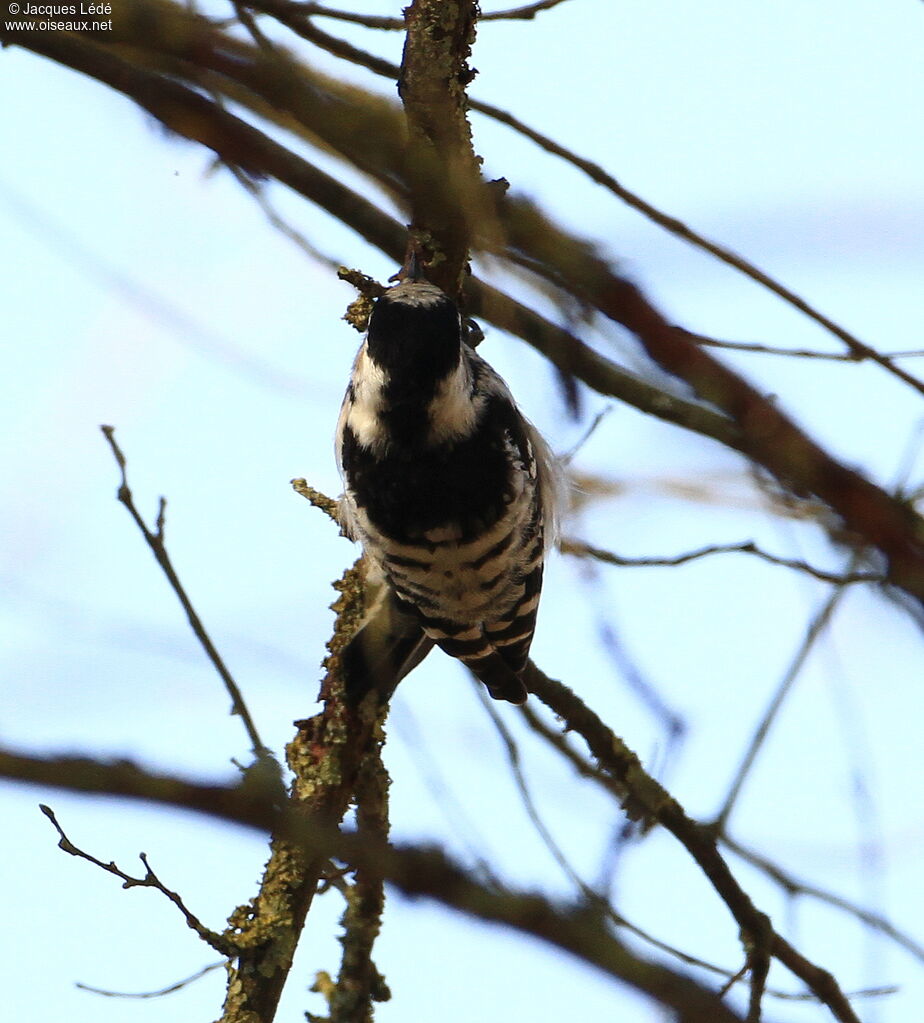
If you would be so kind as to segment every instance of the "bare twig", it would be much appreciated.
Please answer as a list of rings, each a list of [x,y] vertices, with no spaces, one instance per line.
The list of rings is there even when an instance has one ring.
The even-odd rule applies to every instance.
[[[582,157],[529,126],[508,112],[492,104],[469,98],[469,108],[508,126],[546,151],[568,162],[650,220],[681,239],[707,252],[761,285],[817,323],[844,343],[848,349],[852,361],[871,360],[924,394],[924,383],[891,362],[893,357],[878,352],[745,258],[703,236],[676,218],[664,213],[621,184],[599,165]],[[399,78],[399,69],[391,63],[326,33],[307,23],[300,24],[285,16],[290,5],[283,0],[260,0],[259,8],[274,14],[289,27],[307,40],[337,56],[364,67],[393,81]]]
[[[38,206],[10,187],[9,182],[1,181],[0,200],[28,231],[50,246],[84,277],[105,287],[142,314],[170,333],[174,341],[202,359],[213,360],[253,385],[301,400],[319,393],[315,383],[304,376],[299,376],[290,369],[284,371],[199,320],[154,287],[149,280],[142,281],[100,253],[100,249],[83,241],[52,217],[48,204]]]
[[[781,680],[750,740],[713,825],[718,834],[723,834],[742,788],[773,725],[787,696],[801,672],[814,645],[828,624],[845,591],[845,585],[838,585],[836,589],[829,595],[813,618],[785,674]]]
[[[494,858],[491,843],[467,811],[445,777],[439,761],[430,747],[429,736],[425,735],[407,701],[393,706],[389,721],[389,732],[396,734],[416,762],[416,774],[429,792],[435,807],[443,816],[450,829],[465,847],[466,861],[471,863],[477,877],[500,888],[500,883],[491,862]],[[493,832],[492,836],[495,840],[503,838]],[[441,736],[434,736],[436,742],[441,743]]]
[[[674,567],[716,554],[737,553],[750,554],[768,563],[800,571],[821,581],[840,586],[858,583],[884,583],[885,577],[880,573],[849,571],[841,574],[828,572],[814,567],[801,560],[784,558],[762,550],[752,540],[738,543],[711,545],[678,555],[659,557],[625,557],[572,538],[563,538],[559,545],[562,553],[595,560],[604,563],[622,567]]]
[[[777,935],[768,917],[757,909],[734,877],[717,848],[715,832],[690,819],[676,800],[643,770],[638,759],[599,717],[563,684],[549,678],[530,661],[527,670],[527,688],[563,720],[564,727],[581,735],[601,767],[608,771],[622,790],[624,804],[630,816],[646,818],[662,825],[680,842],[697,863],[739,925],[752,984],[751,1013],[758,1001],[764,985],[767,957],[772,954],[805,982],[841,1023],[860,1023],[847,999],[831,975],[806,959]]]
[[[476,693],[500,736],[514,780],[526,813],[543,843],[587,905],[603,911],[615,926],[623,928],[653,947],[685,963],[728,978],[728,970],[694,956],[664,942],[632,923],[615,910],[605,897],[588,885],[570,862],[542,819],[532,795],[523,770],[518,746],[509,729],[485,693],[482,686],[476,686]],[[525,719],[552,740],[552,745],[558,748],[557,738],[565,743],[564,737],[547,730],[527,704],[520,708]],[[609,776],[590,767],[592,774],[607,787]],[[581,761],[580,767],[582,774],[586,766]]]
[[[538,0],[536,2],[519,7],[496,12],[482,13],[478,19],[485,22],[497,20],[532,20],[542,11],[551,9],[566,1],[564,0]]]
[[[289,10],[293,15],[307,18],[312,16],[328,18],[358,25],[376,30],[403,31],[407,25],[404,18],[370,15],[330,8],[322,4],[305,0],[275,0],[276,4]],[[520,7],[496,12],[481,13],[477,16],[479,21],[515,20],[531,20],[540,12],[557,6],[566,0],[537,0],[537,2]]]
[[[566,876],[589,903],[601,902],[599,896],[590,889],[570,862],[541,817],[539,813],[523,771],[519,749],[512,734],[490,699],[486,694],[482,685],[475,685],[476,694],[494,726],[503,746],[509,767],[526,814],[547,850]]]
[[[852,362],[863,361],[864,356],[854,351],[842,352],[824,352],[810,349],[784,348],[759,343],[727,341],[713,338],[689,331],[683,328],[679,328],[687,338],[703,346],[720,348],[725,350],[799,358],[844,362]],[[890,360],[920,357],[924,356],[924,350],[912,349],[882,353],[883,358]]]
[[[408,845],[386,845],[367,836],[338,832],[336,828],[304,814],[292,804],[285,811],[268,815],[265,803],[255,799],[244,783],[229,787],[204,786],[179,778],[166,778],[124,765],[64,758],[55,760],[13,755],[0,749],[0,776],[34,780],[66,790],[84,790],[88,773],[92,778],[92,790],[198,810],[212,817],[266,830],[269,825],[307,860],[328,863],[330,856],[367,869],[409,895],[425,896],[477,918],[502,924],[568,953],[682,1013],[678,1017],[686,1023],[739,1023],[741,1018],[698,983],[659,964],[638,957],[614,938],[599,916],[584,906],[559,905],[531,892],[500,891],[492,884],[477,881],[439,850]]]
[[[209,636],[174,568],[165,545],[164,535],[166,502],[165,498],[160,499],[154,531],[150,529],[134,503],[133,496],[128,484],[126,459],[114,437],[114,427],[102,425],[101,429],[109,444],[120,470],[121,480],[117,495],[119,500],[126,508],[135,522],[183,608],[191,628],[223,682],[232,700],[232,713],[240,717],[250,740],[253,753],[261,761],[273,760],[272,751],[264,745],[239,688]]]
[[[891,362],[889,358],[867,345],[846,329],[819,311],[815,307],[745,258],[700,234],[676,218],[664,213],[622,185],[599,165],[582,157],[527,125],[501,108],[473,99],[471,108],[511,127],[546,151],[563,159],[582,171],[592,180],[604,187],[647,218],[681,239],[706,252],[750,278],[817,323],[844,343],[855,360],[870,359],[920,392],[924,393],[924,383]]]
[[[687,724],[682,714],[671,706],[654,681],[648,677],[630,653],[620,633],[612,610],[600,602],[598,588],[602,585],[600,564],[595,560],[587,560],[582,563],[579,576],[586,589],[588,616],[594,623],[600,648],[608,657],[613,667],[632,693],[652,715],[663,729],[665,737],[660,775],[666,769],[672,758],[678,751],[687,730]]]
[[[113,862],[105,863],[76,846],[68,837],[59,823],[53,810],[46,805],[40,803],[40,810],[49,819],[59,836],[58,847],[71,855],[86,860],[123,881],[123,888],[148,887],[158,890],[170,900],[180,911],[189,927],[206,943],[228,959],[235,954],[235,947],[221,935],[204,926],[201,922],[185,905],[179,894],[167,888],[156,875],[150,865],[147,856],[143,852],[139,856],[146,870],[144,877],[136,878],[124,872]]]
[[[812,898],[837,908],[887,936],[924,963],[924,945],[896,927],[884,917],[830,892],[799,880],[769,859],[746,847],[726,833],[718,837],[721,844],[768,876],[790,895]],[[568,741],[565,733],[546,724],[529,703],[519,709],[526,724],[569,762],[580,776],[592,781],[621,800],[625,798],[625,792],[614,780],[612,775],[577,752]],[[797,997],[772,990],[776,997]],[[727,972],[717,968],[713,971],[727,976]]]
[[[740,426],[744,434],[743,450],[789,488],[797,492],[808,491],[822,500],[838,514],[848,528],[879,548],[888,560],[888,580],[924,603],[924,525],[915,510],[830,455],[764,394],[695,344],[681,338],[631,281],[611,273],[602,280],[588,280],[587,298],[598,310],[635,333],[650,355],[665,370],[687,381],[704,400],[712,401]]]
[[[77,988],[103,997],[127,999],[151,999],[160,998],[183,989],[210,973],[226,966],[226,960],[215,963],[209,964],[190,976],[158,990],[143,992],[119,992],[99,988],[79,982],[75,984]]]
[[[860,921],[871,929],[878,931],[906,950],[920,962],[924,964],[924,944],[898,928],[881,914],[865,909],[851,901],[819,887],[800,880],[766,857],[744,846],[726,833],[719,837],[721,844],[772,879],[789,895],[813,899],[839,909]]]
[[[569,762],[580,776],[593,780],[622,803],[626,797],[626,791],[622,784],[615,779],[612,774],[589,760],[572,747],[565,732],[548,726],[539,716],[528,702],[519,708],[521,714],[528,726]]]
[[[330,8],[321,3],[311,2],[307,0],[275,0],[279,7],[288,9],[293,16],[308,18],[314,16],[327,18],[378,30],[404,31],[406,21],[402,18],[370,15],[355,12]]]
[[[340,261],[328,256],[318,248],[303,234],[284,219],[272,205],[267,196],[265,186],[254,181],[235,167],[229,167],[231,172],[256,203],[272,227],[291,241],[311,260],[335,272],[340,267]]]

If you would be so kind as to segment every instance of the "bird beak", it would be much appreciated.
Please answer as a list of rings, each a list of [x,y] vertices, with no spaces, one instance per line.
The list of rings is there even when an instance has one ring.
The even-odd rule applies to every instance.
[[[422,269],[421,261],[417,245],[412,245],[404,266],[400,275],[399,275],[402,280],[414,283],[425,281]]]

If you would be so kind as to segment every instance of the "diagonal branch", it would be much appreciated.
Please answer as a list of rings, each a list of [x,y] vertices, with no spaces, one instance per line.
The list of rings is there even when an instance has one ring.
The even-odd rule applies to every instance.
[[[803,573],[821,581],[841,586],[859,583],[882,583],[886,578],[880,573],[851,570],[841,574],[829,572],[815,567],[801,560],[782,557],[763,550],[752,541],[727,544],[714,544],[677,555],[657,557],[625,557],[572,538],[562,538],[559,545],[562,553],[581,558],[588,558],[607,564],[623,567],[677,567],[715,554],[738,553],[750,554],[767,563],[788,568]]]
[[[743,451],[796,493],[810,491],[840,515],[846,526],[887,556],[889,580],[924,603],[924,523],[907,502],[897,499],[840,462],[825,451],[774,403],[741,377],[679,333],[631,282],[607,272],[583,285],[575,280],[575,285],[597,309],[635,334],[658,365],[691,385],[700,397],[720,407],[744,432]]]
[[[629,816],[657,822],[673,834],[696,862],[731,913],[740,928],[751,976],[751,1007],[749,1019],[756,1018],[770,954],[776,957],[810,987],[840,1023],[860,1023],[850,1004],[831,975],[802,956],[775,932],[768,917],[756,907],[737,881],[717,848],[715,832],[688,817],[678,802],[654,779],[644,771],[636,754],[627,747],[597,715],[563,684],[551,679],[530,662],[527,671],[527,688],[562,719],[565,728],[581,735],[593,755],[624,792],[624,805]]]
[[[121,480],[118,492],[118,499],[126,508],[135,522],[183,608],[191,628],[220,677],[232,700],[232,713],[241,718],[250,740],[253,753],[260,761],[273,762],[272,752],[263,743],[239,688],[208,634],[175,570],[166,548],[164,536],[166,501],[161,497],[154,531],[150,529],[134,503],[133,496],[128,484],[126,459],[115,439],[113,426],[102,426],[101,429],[109,444],[120,470]]]
[[[111,998],[146,1000],[161,998],[190,986],[198,980],[217,969],[226,967],[225,961],[220,961],[209,964],[187,977],[156,990],[137,992],[123,992],[100,988],[79,982],[75,982],[75,987],[89,993]]]
[[[304,862],[327,862],[331,856],[366,870],[408,895],[426,897],[473,917],[503,925],[569,954],[675,1010],[683,1023],[742,1023],[741,1018],[718,999],[716,994],[688,977],[658,963],[640,958],[614,937],[602,916],[584,905],[559,904],[533,892],[500,890],[489,882],[478,881],[438,849],[404,844],[391,846],[369,834],[343,833],[294,806],[268,819],[265,806],[255,801],[244,783],[229,787],[202,786],[188,780],[154,775],[130,765],[68,759],[49,759],[21,756],[0,750],[0,776],[37,780],[65,790],[85,790],[86,770],[92,773],[92,790],[198,810],[212,817],[263,830],[271,818],[278,838],[300,852]],[[274,1008],[262,1016],[260,1004],[252,1002],[222,1019],[272,1021]]]
[[[576,297],[591,304],[638,336],[656,362],[697,389],[702,398],[719,406],[726,415],[712,416],[727,440],[795,490],[813,492],[841,516],[847,526],[889,558],[889,580],[920,601],[924,600],[924,526],[912,509],[831,457],[763,395],[672,327],[633,284],[616,276],[589,251],[569,264],[566,282]],[[403,227],[372,205],[252,127],[184,86],[137,68],[90,41],[63,33],[5,33],[11,40],[102,80],[128,95],[177,133],[214,149],[222,159],[254,173],[275,177],[341,218],[397,262],[403,260],[406,236]],[[497,299],[490,289],[475,286],[473,302],[506,327],[513,320],[518,334],[540,347],[536,333],[548,340],[540,322]],[[536,258],[553,261],[564,236],[551,226],[543,230],[533,211],[530,228],[505,220],[515,244],[537,247]],[[577,357],[585,371],[599,375],[602,368],[587,349]],[[649,410],[657,413],[657,396],[651,395]],[[570,371],[565,351],[557,364]]]
[[[546,151],[580,170],[591,180],[605,188],[627,205],[675,236],[702,250],[751,279],[803,314],[843,342],[852,361],[872,360],[913,388],[924,394],[924,383],[893,362],[897,355],[880,353],[750,261],[699,233],[675,217],[665,213],[623,185],[600,165],[583,157],[535,129],[510,113],[490,103],[471,98],[469,102],[470,109],[508,126]],[[388,61],[360,49],[345,40],[329,35],[308,21],[292,14],[295,5],[286,0],[260,0],[255,6],[273,15],[296,34],[332,54],[394,81],[399,78],[399,69]],[[510,12],[499,12],[480,19],[487,20],[495,17],[512,16]],[[396,20],[390,27],[402,27]]]
[[[493,12],[480,14],[479,21],[486,22],[496,20],[533,20],[541,11],[552,9],[567,0],[535,0],[537,1],[520,7]]]
[[[924,382],[893,363],[894,356],[886,355],[867,345],[842,326],[816,309],[813,305],[742,256],[702,235],[677,218],[665,213],[626,187],[599,165],[578,155],[495,105],[473,100],[472,109],[510,127],[546,151],[568,162],[648,219],[677,237],[702,250],[751,279],[819,325],[843,342],[854,361],[872,360],[913,388],[924,394]]]
[[[341,594],[333,607],[337,614],[334,632],[328,644],[327,671],[321,685],[322,710],[312,718],[296,723],[299,731],[287,748],[287,762],[295,778],[285,812],[275,818],[270,859],[266,866],[258,894],[251,906],[239,907],[229,920],[232,939],[240,950],[237,966],[229,972],[229,983],[220,1023],[272,1023],[292,964],[294,953],[331,852],[317,843],[306,846],[300,839],[302,831],[321,832],[336,830],[352,800],[363,763],[380,748],[384,740],[381,725],[388,706],[374,688],[358,707],[345,699],[341,657],[363,617],[364,589],[361,572],[354,566],[335,587]],[[299,837],[293,840],[293,828]]]
[[[829,623],[846,590],[845,584],[841,583],[829,594],[809,625],[795,655],[772,697],[746,748],[740,764],[731,782],[726,796],[713,824],[715,830],[719,835],[724,834],[730,817],[745,782],[761,750],[786,698],[800,674],[813,647]]]
[[[739,857],[759,870],[774,881],[790,896],[803,896],[832,906],[855,918],[868,927],[885,935],[924,965],[924,945],[897,927],[881,914],[864,908],[832,892],[800,880],[769,859],[742,845],[727,834],[722,834],[720,842]]]
[[[52,809],[44,804],[40,804],[40,810],[49,819],[59,836],[58,846],[62,851],[87,861],[122,880],[124,889],[136,887],[149,887],[161,892],[175,905],[183,916],[187,924],[204,942],[224,956],[229,958],[235,954],[235,947],[218,934],[206,927],[187,907],[178,893],[164,886],[151,867],[145,853],[141,853],[139,857],[145,868],[145,877],[137,878],[124,872],[113,862],[105,863],[76,846],[67,836]]]

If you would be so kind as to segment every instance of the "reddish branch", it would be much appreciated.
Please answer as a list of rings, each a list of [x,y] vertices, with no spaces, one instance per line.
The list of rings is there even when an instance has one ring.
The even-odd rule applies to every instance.
[[[616,276],[604,262],[586,257],[557,270],[565,286],[637,335],[655,361],[690,384],[703,397],[721,408],[730,417],[721,439],[750,456],[796,492],[812,492],[828,504],[863,543],[878,548],[887,556],[889,581],[924,601],[924,526],[912,509],[837,461],[810,438],[771,401],[673,327],[633,284]],[[260,175],[275,177],[339,217],[398,262],[403,258],[404,234],[401,226],[368,202],[252,127],[181,84],[137,68],[89,40],[62,33],[25,33],[7,38],[94,77],[128,95],[174,131],[214,150],[223,159]],[[599,386],[598,357],[559,330],[554,361],[580,376],[592,373],[591,386]],[[547,328],[529,310],[497,316],[498,307],[511,308],[510,300],[490,303],[495,322],[514,329],[535,344],[537,338],[550,338]],[[553,267],[568,239],[530,230],[515,238],[522,248],[531,247],[538,261]],[[660,415],[655,400],[646,409]],[[552,344],[539,344],[549,355]],[[612,389],[612,374],[603,374]]]
[[[744,439],[742,450],[797,493],[811,493],[823,500],[864,543],[878,548],[888,559],[888,580],[924,602],[924,522],[911,508],[833,458],[778,408],[776,404],[673,327],[632,282],[610,275],[589,285],[586,296],[604,314],[632,331],[643,343],[649,355],[666,370],[690,384],[700,396],[724,410],[740,428]]]
[[[415,227],[444,261],[436,271],[446,290],[457,291],[475,222],[481,226],[477,244],[514,260],[521,256],[565,290],[636,333],[653,359],[727,414],[728,440],[795,490],[813,492],[839,513],[848,527],[887,556],[890,581],[924,600],[924,530],[912,510],[831,457],[759,392],[672,327],[633,284],[617,276],[578,240],[537,229],[537,215],[517,225],[524,205],[501,204],[496,212],[516,242],[504,248],[484,211],[465,116],[466,61],[474,30],[475,3],[416,0],[411,9],[402,88],[411,128],[412,152],[407,171],[412,193]],[[251,808],[263,825],[277,824],[272,863],[280,877],[269,877],[255,904],[235,917],[232,936],[241,952],[224,1019],[271,1021],[326,857],[334,850],[380,871],[408,892],[435,894],[485,919],[502,919],[594,962],[615,975],[625,976],[624,952],[589,915],[556,913],[545,900],[522,894],[502,914],[473,881],[439,857],[417,858],[383,847],[370,851],[332,835],[350,800],[364,756],[376,743],[377,706],[361,714],[345,708],[337,688],[335,666],[328,681],[326,710],[303,724],[288,759],[298,779],[293,795],[299,813],[280,816],[268,809],[262,791]],[[397,259],[404,242],[401,227],[347,189],[202,95],[168,78],[142,70],[94,42],[65,33],[6,33],[4,37],[92,76],[127,95],[177,134],[210,148],[228,163],[257,176],[273,176],[341,217],[371,242]],[[634,755],[617,748],[612,733],[584,707],[569,703],[560,692],[542,696],[588,739],[597,758],[625,783],[633,804],[672,830],[697,860],[749,938],[755,1002],[759,997],[768,954],[776,956],[811,986],[842,1021],[856,1018],[831,977],[804,959],[775,934],[732,877],[709,836],[684,816],[680,807],[643,772]],[[237,791],[214,787],[206,793],[165,778],[156,798],[234,816]],[[104,766],[81,762],[85,779],[97,778],[99,790],[128,792],[139,775],[129,765]],[[697,1015],[689,982],[681,981],[675,1006],[686,1005],[688,1019],[735,1019],[710,996]],[[474,285],[472,292],[487,307],[501,303],[488,289]],[[25,775],[54,782],[55,773],[20,763]],[[461,195],[457,210],[449,210],[451,194]],[[544,692],[538,675],[534,692]]]

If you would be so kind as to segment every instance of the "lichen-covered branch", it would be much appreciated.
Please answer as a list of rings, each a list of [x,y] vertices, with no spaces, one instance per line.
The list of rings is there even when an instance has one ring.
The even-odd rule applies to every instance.
[[[385,707],[374,689],[358,707],[347,701],[341,673],[341,657],[363,615],[364,593],[359,566],[353,566],[336,586],[341,595],[333,606],[337,616],[334,632],[328,644],[327,672],[321,686],[322,712],[298,723],[298,732],[287,748],[287,762],[294,775],[285,830],[275,829],[270,854],[258,894],[250,904],[238,907],[229,919],[228,937],[239,950],[238,959],[229,972],[229,983],[221,1023],[272,1023],[302,930],[329,856],[328,850],[307,853],[286,834],[295,818],[306,829],[333,830],[341,821],[355,792],[362,763],[382,743],[381,720]]]
[[[477,0],[414,0],[405,12],[407,25],[403,58],[398,83],[408,125],[405,177],[410,187],[411,235],[424,256],[430,279],[453,297],[460,295],[473,237],[492,220],[491,206],[482,187],[479,162],[475,155],[467,115],[466,87],[474,76],[468,63],[475,34]]]
[[[295,869],[293,878],[307,879],[310,863],[326,864],[331,856],[366,872],[368,879],[380,878],[407,895],[429,898],[469,916],[503,925],[567,953],[677,1011],[678,1019],[692,1023],[742,1023],[742,1018],[700,983],[670,968],[640,957],[615,938],[602,913],[586,905],[560,904],[528,891],[499,890],[493,882],[480,881],[437,848],[390,844],[370,833],[343,833],[294,804],[269,813],[265,804],[254,800],[244,783],[229,787],[203,786],[178,778],[166,779],[131,766],[65,759],[48,760],[0,752],[0,776],[41,781],[64,790],[86,790],[84,770],[92,766],[92,790],[199,810],[215,818],[265,830],[272,821],[276,834],[275,869],[283,876],[285,866]],[[223,1023],[270,1023],[276,1010],[272,995],[279,978],[273,973],[263,978],[255,971],[276,966],[287,947],[283,933],[273,926],[273,917],[266,906],[261,913],[239,911],[238,925],[229,937],[244,946],[234,971]],[[285,890],[280,880],[277,888],[263,890],[263,898]],[[259,935],[264,941],[247,949],[248,937]],[[282,842],[290,856],[282,856]]]
[[[849,1002],[830,973],[810,962],[778,936],[767,916],[757,908],[735,878],[718,850],[715,832],[688,817],[678,802],[653,778],[644,771],[638,758],[604,722],[565,685],[548,677],[530,661],[527,671],[527,688],[560,717],[566,729],[581,735],[595,759],[624,793],[623,803],[629,816],[663,826],[678,840],[697,863],[738,924],[751,978],[751,1003],[748,1019],[760,1019],[760,1004],[771,954],[787,965],[817,996],[841,1023],[860,1023]]]
[[[373,959],[373,948],[380,931],[385,899],[384,881],[379,873],[363,865],[355,867],[353,883],[346,886],[344,894],[347,904],[342,918],[343,934],[340,939],[343,950],[339,975],[329,991],[329,1017],[325,1023],[371,1023],[375,1003],[389,1000],[391,995],[384,978],[379,972]],[[390,780],[377,750],[372,750],[364,759],[357,784],[357,834],[381,845],[387,844],[389,831],[388,792]]]

